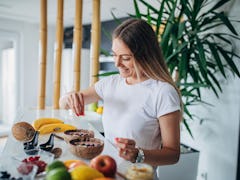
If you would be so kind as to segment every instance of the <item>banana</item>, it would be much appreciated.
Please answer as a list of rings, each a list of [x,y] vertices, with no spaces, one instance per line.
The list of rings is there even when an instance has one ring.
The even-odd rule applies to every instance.
[[[56,123],[52,124],[48,124],[41,126],[38,130],[40,134],[46,134],[54,132],[58,133],[59,132],[63,132],[67,130],[73,130],[77,129],[76,127],[68,124]]]
[[[60,124],[65,123],[61,120],[56,118],[44,118],[46,117],[37,119],[33,122],[33,126],[35,130],[39,130],[42,126],[47,124],[51,124],[62,123]]]

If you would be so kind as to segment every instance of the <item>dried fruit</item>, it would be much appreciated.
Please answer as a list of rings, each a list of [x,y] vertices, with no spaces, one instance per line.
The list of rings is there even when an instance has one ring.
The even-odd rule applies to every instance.
[[[28,164],[33,165],[39,166],[38,167],[38,169],[37,174],[38,174],[44,171],[47,165],[46,162],[45,162],[41,160],[40,161],[40,156],[30,156],[30,157],[23,160],[21,161],[24,163],[30,165]]]
[[[55,155],[54,156],[55,159],[60,157],[62,153],[62,149],[60,148],[55,148],[51,150],[51,153]]]
[[[34,135],[35,131],[32,125],[26,122],[19,122],[15,123],[12,127],[12,133],[14,137],[15,138],[20,141],[28,141],[32,139]]]

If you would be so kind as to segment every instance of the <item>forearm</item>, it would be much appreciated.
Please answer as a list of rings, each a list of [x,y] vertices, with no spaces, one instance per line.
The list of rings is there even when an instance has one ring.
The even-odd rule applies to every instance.
[[[164,147],[160,150],[144,150],[144,152],[145,158],[144,163],[147,163],[154,166],[165,165],[174,164],[178,162],[180,155],[180,150],[171,149],[166,147]]]

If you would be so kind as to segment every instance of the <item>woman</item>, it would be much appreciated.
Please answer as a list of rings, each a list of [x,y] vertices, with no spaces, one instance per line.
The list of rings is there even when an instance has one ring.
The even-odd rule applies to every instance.
[[[174,164],[178,161],[180,153],[180,134],[181,106],[180,94],[175,85],[168,71],[155,34],[151,26],[143,20],[137,19],[129,19],[117,27],[113,33],[112,49],[115,65],[119,70],[119,74],[106,77],[97,82],[94,86],[80,92],[71,92],[62,97],[60,101],[61,108],[72,109],[78,116],[83,112],[84,105],[102,100],[104,103],[104,111],[102,117],[105,137],[116,144],[119,150],[119,155],[123,158],[132,162],[143,162],[154,166],[170,164]]]

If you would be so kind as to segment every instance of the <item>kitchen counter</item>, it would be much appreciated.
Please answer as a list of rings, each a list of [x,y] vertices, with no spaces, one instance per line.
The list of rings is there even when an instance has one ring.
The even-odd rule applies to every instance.
[[[104,148],[101,154],[106,154],[111,156],[115,159],[117,163],[118,171],[123,174],[126,172],[126,168],[131,164],[118,156],[118,152],[115,146],[101,134],[99,131],[101,120],[96,118],[96,116],[94,120],[92,112],[85,112],[85,116],[78,117],[74,116],[66,110],[28,110],[24,112],[22,112],[14,122],[25,121],[31,123],[36,119],[42,117],[53,117],[58,118],[64,121],[64,123],[73,125],[80,129],[90,129],[94,131],[95,137],[104,140]],[[7,157],[22,156],[22,157],[26,156],[23,150],[23,144],[17,140],[10,134],[8,138],[5,146],[1,155]],[[89,163],[89,160],[79,158],[71,153],[67,144],[65,141],[55,138],[54,143],[54,147],[60,147],[63,153],[59,158],[59,160],[75,159],[79,159]],[[39,144],[46,142],[51,134],[45,135],[39,135]],[[63,133],[57,133],[57,135],[62,136]],[[118,180],[123,178],[117,177]],[[96,125],[98,128],[97,130]]]

